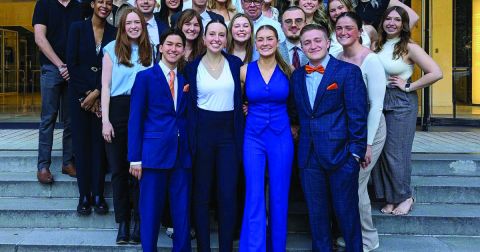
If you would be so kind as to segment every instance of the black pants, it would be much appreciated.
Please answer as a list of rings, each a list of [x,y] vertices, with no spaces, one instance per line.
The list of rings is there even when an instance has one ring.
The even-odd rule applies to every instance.
[[[69,94],[72,136],[73,144],[73,151],[76,158],[77,182],[79,190],[80,198],[95,196],[103,196],[104,191],[105,171],[105,149],[103,143],[101,119],[97,117],[94,113],[82,109],[78,100],[81,97],[70,87]]]
[[[130,220],[132,207],[133,206],[135,220],[138,220],[138,210],[139,188],[138,180],[129,174],[129,163],[127,159],[128,137],[128,122],[130,106],[130,96],[116,96],[110,98],[109,114],[109,118],[114,130],[115,137],[113,137],[111,143],[105,143],[107,158],[112,175],[112,181],[113,199],[115,214],[115,219],[117,223]]]
[[[193,197],[195,224],[198,251],[210,251],[210,239],[209,206],[212,187],[216,185],[217,193],[219,232],[219,251],[232,251],[235,226],[237,218],[237,189],[239,168],[239,164],[234,137],[233,112],[215,112],[200,110],[198,119],[197,138],[197,142],[193,175]]]

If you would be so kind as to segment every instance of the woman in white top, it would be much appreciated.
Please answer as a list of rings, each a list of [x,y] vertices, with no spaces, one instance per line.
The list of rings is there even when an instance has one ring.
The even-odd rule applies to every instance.
[[[412,41],[410,37],[409,18],[408,14],[403,8],[396,6],[387,9],[381,20],[381,24],[379,28],[379,40],[373,47],[385,69],[388,81],[384,104],[384,111],[387,128],[387,136],[383,152],[384,160],[380,169],[375,169],[373,175],[377,197],[385,199],[387,204],[381,209],[383,213],[398,215],[407,215],[412,208],[414,202],[410,186],[411,174],[411,152],[416,126],[418,107],[417,94],[413,91],[429,86],[442,78],[442,71],[432,58],[418,45]],[[424,75],[416,81],[411,81],[414,64],[418,64]]]
[[[237,188],[239,171],[242,154],[244,117],[242,111],[242,96],[240,80],[240,67],[244,64],[238,57],[227,54],[223,51],[227,41],[227,28],[224,23],[218,20],[212,20],[206,26],[203,38],[207,49],[205,54],[200,56],[186,66],[185,72],[190,89],[188,93],[190,102],[189,106],[188,125],[190,131],[189,140],[194,158],[193,169],[193,213],[198,251],[210,251],[210,244],[209,207],[211,191],[215,182],[218,207],[219,237],[219,251],[232,251],[234,234],[237,217]]]
[[[328,7],[328,12],[330,24],[334,28],[337,21],[337,19],[342,13],[349,12],[354,12],[354,9],[352,5],[349,0],[329,0]],[[370,48],[371,42],[377,40],[377,34],[374,27],[367,25],[363,24],[361,28],[361,38],[360,43],[364,46]],[[331,41],[329,53],[335,57],[341,52],[343,51],[343,47],[337,40],[336,34],[333,31],[330,37]]]
[[[368,251],[378,248],[379,244],[378,234],[372,222],[370,198],[367,190],[367,186],[371,171],[378,159],[385,143],[386,131],[385,120],[382,112],[386,86],[386,79],[383,67],[376,54],[360,43],[360,35],[362,32],[362,21],[358,15],[353,12],[346,12],[338,16],[335,29],[336,37],[338,41],[343,47],[343,51],[336,58],[356,65],[361,68],[363,78],[367,88],[369,104],[370,105],[367,122],[367,149],[365,157],[365,161],[361,164],[361,169],[359,175],[359,207],[362,230],[363,250]],[[340,238],[338,244],[343,245]]]
[[[232,5],[232,0],[209,0],[208,2],[207,9],[211,11],[222,16],[223,16],[226,25],[228,26],[230,22],[233,17],[237,12],[237,10],[233,4]]]

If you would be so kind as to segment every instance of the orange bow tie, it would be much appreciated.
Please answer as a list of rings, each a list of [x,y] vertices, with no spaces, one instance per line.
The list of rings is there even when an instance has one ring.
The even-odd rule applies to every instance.
[[[322,65],[316,66],[318,67],[313,67],[309,65],[306,65],[305,68],[307,74],[310,74],[314,72],[318,72],[322,74],[324,74],[325,69],[324,68]]]

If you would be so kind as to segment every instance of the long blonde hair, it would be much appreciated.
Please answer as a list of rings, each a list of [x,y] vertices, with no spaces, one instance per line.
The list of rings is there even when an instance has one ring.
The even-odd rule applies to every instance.
[[[228,12],[237,12],[237,10],[235,6],[233,6],[232,1],[233,0],[226,0],[226,8]],[[217,7],[217,1],[215,0],[208,0],[207,4],[207,8],[210,10],[216,9]]]
[[[275,59],[281,70],[288,78],[291,76],[292,72],[291,66],[287,64],[281,55],[278,49],[278,47],[275,52]],[[269,25],[264,25],[260,26],[255,35],[256,36],[260,30],[268,30],[273,31],[274,34],[278,42],[279,38],[278,33],[276,29],[273,26]]]
[[[246,18],[250,26],[250,31],[251,33],[250,38],[246,43],[245,49],[246,51],[245,57],[243,61],[245,63],[249,63],[252,59],[254,45],[253,47],[254,39],[253,41],[254,33],[254,29],[252,21],[244,14],[242,13],[237,13],[231,20],[228,27],[227,42],[227,53],[232,54],[235,48],[234,49],[235,45],[234,40],[232,33],[232,30],[235,20],[241,17],[242,17]]]

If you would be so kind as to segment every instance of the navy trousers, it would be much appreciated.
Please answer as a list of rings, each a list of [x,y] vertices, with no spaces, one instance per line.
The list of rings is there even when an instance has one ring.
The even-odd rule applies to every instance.
[[[139,203],[141,243],[144,252],[153,252],[157,251],[157,244],[161,221],[167,198],[167,189],[168,192],[170,207],[175,234],[173,238],[173,246],[172,251],[191,252],[189,213],[190,207],[190,195],[191,169],[183,169],[179,168],[167,169],[153,169],[143,168],[142,175],[140,182],[140,196]]]
[[[233,240],[237,216],[237,188],[239,168],[239,163],[234,139],[233,112],[215,112],[200,110],[199,114],[197,130],[197,144],[195,156],[195,162],[193,174],[193,197],[195,224],[198,251],[210,251],[210,225],[209,206],[212,187],[213,183],[216,183],[218,208],[219,234],[219,251],[231,252],[233,249]],[[178,231],[174,228],[176,236]]]
[[[317,251],[326,252],[333,251],[332,237],[331,232],[331,204],[333,207],[333,211],[336,217],[346,244],[346,252],[359,252],[363,251],[361,229],[358,202],[358,179],[360,166],[353,156],[349,156],[345,164],[337,169],[332,171],[328,171],[323,169],[312,149],[306,167],[300,170],[300,175],[306,202],[308,208],[312,239],[312,250]]]
[[[105,170],[105,154],[104,141],[102,137],[102,126],[101,119],[97,117],[94,113],[82,109],[78,100],[80,97],[74,92],[73,88],[70,87],[69,94],[72,129],[73,150],[76,158],[77,181],[79,189],[80,198],[94,196],[103,196],[104,192]]]

